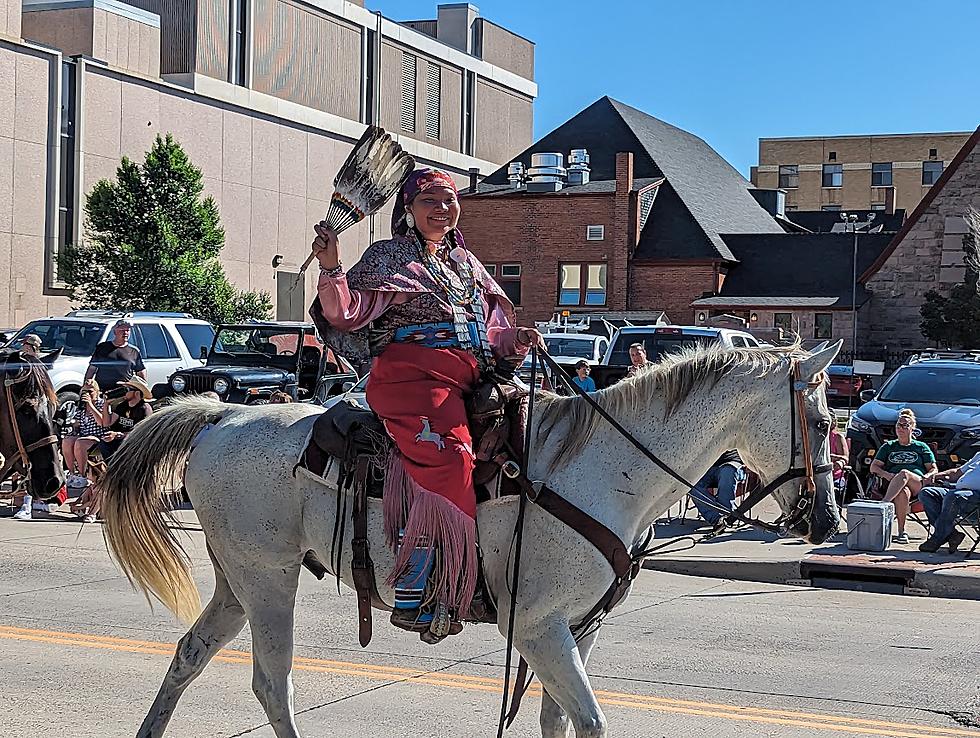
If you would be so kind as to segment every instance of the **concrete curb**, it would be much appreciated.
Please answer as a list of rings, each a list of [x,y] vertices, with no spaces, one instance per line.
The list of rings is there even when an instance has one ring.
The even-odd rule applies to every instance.
[[[729,559],[719,558],[681,558],[655,557],[644,561],[643,569],[669,573],[710,578],[718,578],[776,584],[783,584],[800,578],[800,560]]]

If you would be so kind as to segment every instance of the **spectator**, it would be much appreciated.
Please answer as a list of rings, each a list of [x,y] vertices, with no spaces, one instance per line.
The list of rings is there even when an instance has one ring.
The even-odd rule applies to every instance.
[[[93,378],[85,382],[81,390],[79,403],[68,434],[62,439],[62,451],[68,473],[66,485],[72,488],[82,488],[87,485],[86,474],[89,451],[102,439],[106,432],[101,423],[105,399],[101,396],[99,385]]]
[[[146,371],[139,349],[129,344],[131,325],[127,319],[121,319],[114,324],[112,340],[99,343],[95,349],[85,376],[86,380],[94,377],[104,392],[110,395],[126,380],[135,375],[143,380],[146,380]]]
[[[948,543],[950,554],[954,554],[966,536],[955,527],[957,519],[977,512],[980,507],[980,452],[964,464],[934,475],[933,482],[955,483],[952,488],[937,486],[926,486],[920,490],[918,498],[933,529],[932,533],[919,547],[920,551],[932,553],[938,551],[941,546]]]
[[[640,342],[632,344],[629,348],[629,352],[631,363],[628,374],[629,377],[635,376],[640,370],[652,364],[647,359],[647,354],[644,345]]]
[[[575,365],[576,375],[572,379],[573,382],[586,392],[596,392],[596,387],[595,382],[590,376],[591,367],[585,359],[578,361]]]
[[[128,433],[141,421],[152,413],[152,409],[147,400],[152,397],[151,390],[144,380],[137,376],[119,384],[127,390],[123,400],[112,409],[108,402],[104,405],[100,424],[108,429],[99,444],[103,458],[108,460],[119,447]]]
[[[909,538],[905,530],[906,521],[912,498],[916,496],[924,484],[929,482],[937,471],[934,454],[928,445],[913,438],[916,425],[916,417],[911,409],[901,409],[895,428],[897,438],[882,445],[871,464],[870,471],[889,483],[882,500],[886,502],[894,502],[898,524],[898,534],[893,542],[903,545],[909,543]]]
[[[287,393],[282,391],[275,391],[271,393],[269,400],[269,404],[285,404],[293,402],[293,398]]]
[[[737,451],[730,450],[723,453],[715,463],[699,481],[689,494],[700,515],[717,533],[725,530],[721,508],[729,512],[734,511],[734,501],[738,484],[746,479],[747,475],[744,465]],[[712,496],[711,489],[716,490]]]
[[[833,467],[833,476],[835,487],[839,492],[838,501],[843,503],[847,480],[846,469],[849,463],[849,441],[835,425],[830,431],[829,437],[830,447],[830,457]]]
[[[70,505],[70,511],[86,523],[91,523],[97,520],[101,511],[101,481],[106,471],[106,465],[104,461],[90,463],[87,472],[88,485],[82,495]]]
[[[26,335],[21,341],[20,349],[22,353],[37,358],[39,355],[42,343],[41,338],[36,334],[32,333]]]

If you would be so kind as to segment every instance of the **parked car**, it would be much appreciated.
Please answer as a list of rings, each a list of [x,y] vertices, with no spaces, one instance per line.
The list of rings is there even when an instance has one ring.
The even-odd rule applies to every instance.
[[[370,374],[365,374],[362,378],[355,383],[345,382],[341,393],[328,397],[321,403],[324,408],[329,408],[341,401],[345,400],[353,402],[365,409],[370,409],[366,399],[366,385]]]
[[[852,367],[845,365],[831,365],[827,370],[829,381],[826,391],[828,402],[832,404],[842,403],[846,404],[850,400],[857,400],[862,389],[869,389],[871,385],[870,378],[860,374],[854,374]]]
[[[169,378],[169,391],[159,390],[153,394],[183,395],[214,391],[226,402],[242,404],[266,404],[273,391],[284,391],[298,401],[323,401],[332,396],[342,393],[346,382],[357,382],[358,377],[349,364],[320,342],[312,324],[295,322],[255,322],[251,323],[219,326],[210,348],[206,352],[204,366],[178,371]]]
[[[625,377],[631,364],[628,348],[635,343],[643,343],[650,361],[657,361],[665,355],[695,345],[709,346],[718,344],[731,348],[760,348],[760,342],[749,333],[732,329],[695,326],[657,325],[653,326],[626,326],[617,330],[599,366],[593,368],[592,376],[599,389],[608,386]]]
[[[202,365],[201,352],[211,345],[215,331],[210,324],[184,313],[146,312],[123,312],[75,310],[62,317],[50,317],[32,321],[18,331],[8,344],[14,346],[27,334],[33,333],[41,337],[41,352],[48,352],[60,348],[63,352],[48,371],[58,397],[61,414],[67,418],[74,411],[87,367],[97,344],[112,338],[112,326],[123,316],[132,323],[130,342],[140,350],[146,368],[148,384],[165,383],[173,372]]]
[[[594,366],[602,360],[610,342],[606,336],[570,332],[568,333],[550,333],[542,335],[549,355],[572,375],[577,362],[584,359]],[[531,379],[531,359],[529,354],[517,371],[518,376],[528,384]],[[551,388],[546,378],[548,373],[540,360],[538,364],[537,381],[538,387]]]
[[[917,438],[932,447],[941,470],[963,463],[980,450],[980,358],[975,354],[965,353],[963,359],[914,357],[894,372],[879,390],[863,390],[860,394],[864,403],[850,418],[847,429],[851,450],[851,465],[865,482],[868,478],[870,465],[878,448],[886,441],[895,438],[894,426],[900,410],[907,407],[915,412],[917,419]]]

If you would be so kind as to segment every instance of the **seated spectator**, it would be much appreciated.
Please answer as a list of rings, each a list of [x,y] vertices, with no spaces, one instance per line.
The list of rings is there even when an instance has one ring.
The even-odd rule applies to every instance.
[[[849,463],[849,442],[843,433],[835,426],[830,431],[829,437],[830,445],[830,457],[833,467],[833,476],[835,487],[838,493],[838,504],[843,503],[847,485],[847,477],[846,468]]]
[[[123,399],[113,409],[109,403],[104,404],[100,425],[108,429],[100,441],[99,445],[104,459],[108,460],[119,447],[128,433],[132,431],[136,424],[152,414],[152,408],[147,401],[152,395],[151,390],[144,380],[137,376],[133,377],[119,384],[127,390]]]
[[[101,394],[98,383],[93,378],[83,384],[78,405],[68,433],[62,440],[62,452],[68,472],[66,485],[71,488],[83,488],[87,485],[86,474],[89,451],[102,439],[106,432],[105,428],[101,425],[101,419],[106,400]]]
[[[591,367],[585,359],[579,361],[575,364],[576,376],[572,377],[572,381],[586,392],[596,392],[596,387],[595,382],[590,376]]]
[[[90,463],[87,472],[88,485],[82,495],[70,505],[70,511],[86,523],[91,523],[99,519],[101,502],[101,490],[100,483],[106,472],[106,465],[104,461]]]
[[[37,334],[31,333],[24,336],[20,343],[20,349],[23,353],[38,358],[42,343],[41,339]]]
[[[723,519],[724,514],[718,507],[730,512],[734,509],[737,485],[746,479],[747,473],[738,452],[732,449],[722,454],[716,462],[700,480],[689,494],[701,517],[719,533],[725,529]],[[712,489],[716,490],[714,494],[710,493]]]
[[[870,467],[871,472],[889,483],[881,501],[895,503],[898,532],[894,542],[898,544],[909,544],[909,537],[905,530],[906,522],[912,499],[916,496],[924,485],[929,483],[937,471],[934,454],[927,444],[912,438],[916,425],[916,417],[911,409],[905,408],[900,411],[896,426],[897,439],[883,443]]]
[[[275,391],[270,395],[269,404],[285,404],[293,402],[293,398],[287,393],[282,391]]]
[[[933,553],[939,550],[941,546],[948,543],[950,554],[954,554],[966,536],[955,528],[957,519],[977,512],[980,507],[980,452],[962,465],[936,474],[931,481],[943,483],[954,483],[953,487],[927,486],[920,490],[918,498],[933,529],[932,533],[919,547],[920,551]]]

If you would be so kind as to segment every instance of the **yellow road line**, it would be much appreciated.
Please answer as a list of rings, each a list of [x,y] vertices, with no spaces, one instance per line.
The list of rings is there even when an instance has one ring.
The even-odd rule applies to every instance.
[[[936,727],[859,718],[686,700],[601,690],[595,693],[601,704],[641,710],[693,715],[767,724],[794,726],[863,735],[892,736],[896,738],[946,738],[956,736],[980,738],[980,732],[965,729]],[[296,670],[386,681],[403,680],[437,687],[494,693],[501,691],[502,681],[494,678],[367,663],[360,663],[303,657],[296,657],[293,664]],[[172,657],[175,646],[169,643],[0,625],[0,639],[26,641],[168,657]],[[215,661],[248,666],[251,662],[251,652],[226,649],[215,655]],[[540,684],[529,689],[529,694],[541,696]]]

